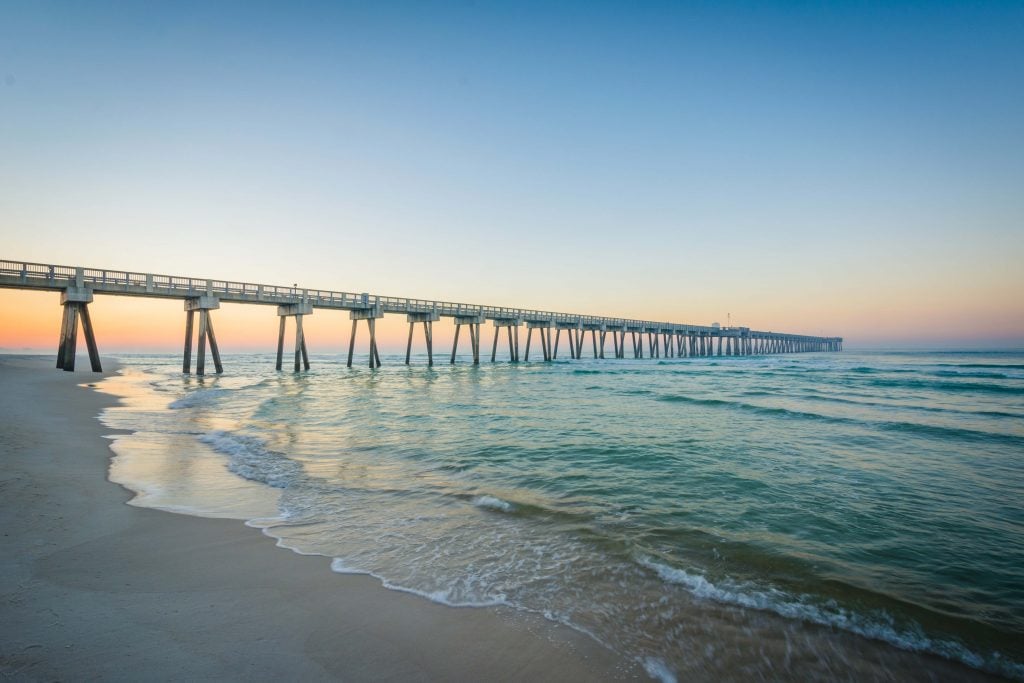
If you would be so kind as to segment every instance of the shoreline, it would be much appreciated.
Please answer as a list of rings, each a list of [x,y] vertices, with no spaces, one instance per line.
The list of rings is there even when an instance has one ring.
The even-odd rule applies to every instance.
[[[127,505],[132,493],[107,478],[112,453],[104,437],[115,431],[98,421],[101,410],[118,402],[116,397],[83,386],[116,373],[64,373],[53,368],[50,356],[0,356],[0,415],[0,439],[6,466],[0,474],[0,508],[3,512],[5,552],[0,564],[5,587],[0,625],[0,673],[14,680],[105,678],[114,680],[147,679],[460,680],[476,679],[585,681],[645,678],[643,670],[576,630],[507,608],[453,608],[385,588],[374,577],[333,573],[330,558],[281,551],[263,531],[235,520],[198,517]]]

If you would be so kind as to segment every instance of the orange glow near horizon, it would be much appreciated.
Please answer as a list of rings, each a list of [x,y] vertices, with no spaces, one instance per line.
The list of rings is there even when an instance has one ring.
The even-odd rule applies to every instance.
[[[800,301],[786,309],[781,302],[764,306],[756,320],[733,315],[732,323],[757,329],[809,334],[835,334],[847,339],[847,347],[912,344],[1018,347],[1024,334],[1021,316],[1007,316],[998,303],[987,302],[916,301],[911,309],[895,296],[883,305],[831,305],[832,315],[823,315],[813,301]],[[98,295],[90,307],[101,353],[136,352],[181,352],[185,317],[182,301]],[[56,352],[60,319],[59,293],[0,289],[0,350],[8,352]],[[278,320],[274,306],[225,303],[212,315],[221,352],[271,352],[276,348]],[[345,312],[318,310],[303,321],[310,353],[346,353],[351,323]],[[403,315],[388,315],[378,323],[378,341],[383,352],[403,352],[409,330]],[[434,326],[435,352],[440,355],[450,351],[455,327],[446,319]],[[650,319],[707,324],[709,316],[677,314],[650,315]],[[368,340],[365,324],[359,324],[356,353],[366,353]],[[482,335],[482,354],[489,355],[494,329],[488,324]],[[418,327],[414,336],[414,353],[424,352],[422,332]],[[285,336],[286,352],[293,348],[294,328],[290,322]],[[460,338],[460,349],[469,352],[468,334]],[[84,352],[84,342],[79,341],[80,352]],[[719,315],[714,321],[726,323]]]

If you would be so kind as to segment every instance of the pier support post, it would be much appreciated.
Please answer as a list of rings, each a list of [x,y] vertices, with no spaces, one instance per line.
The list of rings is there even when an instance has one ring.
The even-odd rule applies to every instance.
[[[582,347],[585,340],[586,333],[590,332],[594,359],[604,359],[604,353],[605,337],[607,328],[605,324],[601,323],[587,322],[581,322],[582,329],[579,332],[579,342],[577,354],[577,358],[582,358]]]
[[[524,361],[528,361],[532,335],[534,329],[538,330],[540,338],[544,360],[549,361],[553,360],[551,353],[551,338],[550,331],[554,323],[549,320],[527,320],[527,337],[524,356]]]
[[[199,313],[199,319],[196,362],[196,376],[203,376],[205,372],[205,366],[206,344],[209,343],[214,362],[216,374],[223,374],[223,369],[218,346],[213,329],[212,318],[210,311],[219,309],[219,300],[215,297],[208,295],[187,298],[184,303],[184,309],[186,313],[186,333],[185,337],[182,372],[188,375],[191,371],[191,353],[195,313]]]
[[[306,371],[310,368],[303,327],[303,316],[312,314],[312,305],[304,301],[296,304],[279,305],[276,312],[280,318],[276,362],[276,368],[279,372],[283,367],[284,340],[287,317],[294,317],[296,330],[294,356],[294,371],[299,372],[303,367]]]
[[[564,329],[566,331],[569,345],[570,359],[579,359],[582,340],[581,336],[580,325],[579,321],[572,321],[570,322],[555,322],[555,339],[553,345],[550,342],[550,328],[548,333],[550,349],[549,360],[557,360],[557,356],[561,333]]]
[[[508,318],[510,319],[494,319],[494,339],[492,348],[491,363],[495,362],[498,342],[503,327],[506,331],[510,362],[518,362],[518,346],[517,341],[513,339],[513,328],[515,328],[517,340],[518,334],[518,327],[522,322],[518,319]]]
[[[381,367],[379,352],[376,341],[375,328],[375,321],[383,317],[383,313],[379,305],[375,303],[371,306],[350,310],[350,317],[352,324],[347,360],[347,367],[352,367],[355,342],[357,334],[358,322],[362,320],[366,320],[369,333],[369,358],[368,365],[372,369]],[[364,299],[368,298],[364,294]]]
[[[648,339],[647,339],[650,356],[652,359],[660,357],[657,335],[657,331],[648,329],[646,331]]]
[[[88,306],[93,300],[92,291],[77,283],[75,287],[69,287],[61,294],[62,320],[56,363],[56,368],[71,372],[74,372],[77,349],[77,332],[80,319],[87,346],[92,372],[102,372],[102,369]]]
[[[471,348],[474,365],[479,365],[480,327],[485,321],[484,314],[463,315],[459,315],[453,316],[456,325],[456,329],[450,362],[454,365],[461,327],[466,324],[469,328]]]
[[[407,313],[407,321],[409,325],[409,331],[405,361],[405,365],[410,365],[411,351],[414,329],[417,323],[422,323],[423,327],[424,339],[428,356],[428,367],[433,366],[432,341],[432,324],[440,319],[437,311],[417,311]]]

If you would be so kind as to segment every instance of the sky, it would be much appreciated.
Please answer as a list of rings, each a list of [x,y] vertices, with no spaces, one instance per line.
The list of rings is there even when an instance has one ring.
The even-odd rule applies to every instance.
[[[728,321],[757,329],[843,336],[849,346],[1024,347],[1024,2],[806,3],[417,2],[163,3],[0,2],[0,258],[425,298],[699,324]],[[92,308],[102,351],[179,349],[184,316],[180,302],[98,297]],[[55,349],[60,316],[57,294],[0,290],[0,349]],[[277,319],[269,307],[226,306],[214,314],[223,351],[272,349]],[[344,314],[319,311],[306,323],[312,352],[343,350],[349,324]],[[385,349],[404,348],[404,318],[382,324]]]

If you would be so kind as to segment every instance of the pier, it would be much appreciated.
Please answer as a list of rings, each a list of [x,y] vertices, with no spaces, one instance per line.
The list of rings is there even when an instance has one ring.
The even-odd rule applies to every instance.
[[[843,339],[754,330],[746,327],[726,327],[650,321],[344,292],[80,267],[0,260],[0,288],[59,292],[63,313],[58,342],[57,368],[74,372],[79,322],[86,341],[92,371],[101,372],[97,340],[88,309],[96,294],[182,300],[185,314],[183,373],[191,373],[195,315],[199,314],[195,374],[205,375],[206,347],[208,343],[216,373],[224,372],[211,314],[224,302],[274,306],[279,317],[276,370],[283,369],[287,320],[292,317],[294,332],[294,372],[310,368],[302,320],[316,309],[348,312],[352,325],[346,364],[351,368],[361,320],[368,334],[369,368],[381,367],[376,338],[376,321],[387,314],[404,314],[410,327],[405,362],[410,364],[416,324],[421,324],[429,366],[434,364],[433,323],[449,317],[456,327],[449,363],[455,363],[462,326],[467,327],[473,364],[480,364],[481,328],[489,321],[493,324],[492,363],[497,361],[500,337],[506,336],[509,362],[520,362],[519,328],[527,327],[523,362],[529,361],[532,342],[535,359],[556,360],[564,331],[571,360],[584,357],[587,334],[594,359],[604,359],[608,335],[612,340],[614,358],[650,359],[842,351]]]

